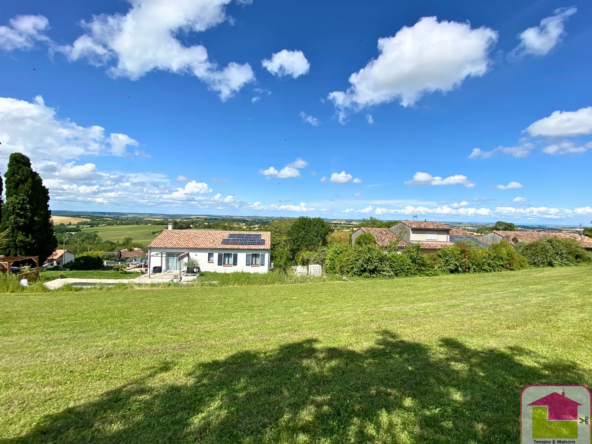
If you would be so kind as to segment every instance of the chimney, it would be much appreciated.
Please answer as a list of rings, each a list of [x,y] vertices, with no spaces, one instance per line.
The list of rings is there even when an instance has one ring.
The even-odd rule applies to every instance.
[[[168,230],[172,230],[173,229],[173,225],[174,224],[170,223],[168,225]]]

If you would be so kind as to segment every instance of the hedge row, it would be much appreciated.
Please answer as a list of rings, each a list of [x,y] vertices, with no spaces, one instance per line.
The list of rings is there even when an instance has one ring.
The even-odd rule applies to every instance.
[[[592,257],[576,240],[548,238],[525,245],[520,245],[516,248],[504,241],[485,248],[462,244],[444,248],[433,254],[421,254],[418,245],[409,245],[401,254],[395,253],[389,254],[379,247],[367,244],[351,246],[340,244],[333,245],[326,252],[316,255],[325,257],[324,265],[327,273],[371,278],[376,277],[386,277],[429,276],[453,273],[480,273],[522,269],[530,266],[565,266],[592,261]]]

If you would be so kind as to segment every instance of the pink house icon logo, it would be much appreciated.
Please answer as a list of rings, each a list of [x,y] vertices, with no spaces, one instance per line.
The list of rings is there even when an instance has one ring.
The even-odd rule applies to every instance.
[[[522,393],[521,400],[521,442],[531,444],[555,444],[559,443],[566,444],[591,444],[590,421],[590,411],[592,400],[591,392],[585,386],[577,385],[556,386],[552,385],[533,385],[525,388]]]
[[[581,404],[566,397],[564,390],[561,394],[554,392],[534,402],[529,404],[529,406],[548,406],[548,421],[578,421],[578,408]]]

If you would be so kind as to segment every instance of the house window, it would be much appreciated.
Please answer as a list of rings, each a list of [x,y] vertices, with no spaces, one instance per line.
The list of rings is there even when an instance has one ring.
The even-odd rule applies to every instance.
[[[224,253],[223,264],[225,266],[232,266],[233,264],[233,254],[231,253]]]
[[[260,254],[252,254],[251,257],[251,266],[256,265],[254,266],[259,266],[260,264]]]
[[[208,263],[213,263],[214,261],[214,253],[208,253]]]
[[[438,240],[436,232],[428,232],[426,236],[426,240],[429,241],[436,241]]]

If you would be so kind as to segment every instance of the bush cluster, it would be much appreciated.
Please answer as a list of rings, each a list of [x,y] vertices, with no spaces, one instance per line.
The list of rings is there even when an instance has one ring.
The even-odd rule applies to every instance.
[[[103,268],[103,261],[100,256],[81,256],[75,258],[75,260],[64,265],[64,269],[65,268],[72,270],[85,270],[83,271],[92,270],[99,270]]]
[[[521,255],[508,243],[503,242],[484,249],[462,244],[444,248],[433,254],[421,254],[419,245],[408,245],[401,254],[395,252],[391,253],[386,252],[381,248],[371,244],[362,244],[351,246],[337,244],[330,247],[326,253],[325,269],[327,273],[369,278],[382,277],[386,278],[416,276],[432,276],[440,274],[457,273],[475,273],[522,269],[528,266],[528,261]]]
[[[586,251],[582,245],[574,239],[562,239],[554,237],[549,237],[528,243],[519,243],[516,248],[528,261],[531,266],[539,267],[573,266],[582,263],[587,263],[592,262],[592,255]]]

